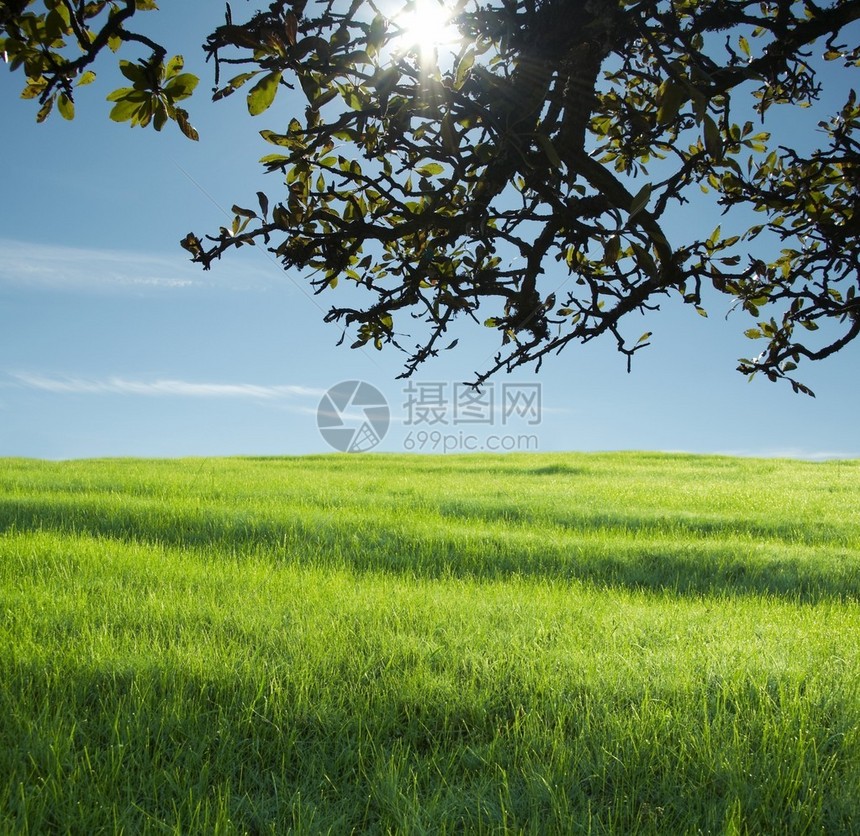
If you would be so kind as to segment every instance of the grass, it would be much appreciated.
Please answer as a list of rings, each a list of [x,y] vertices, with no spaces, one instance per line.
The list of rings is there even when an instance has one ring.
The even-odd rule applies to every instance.
[[[0,829],[12,833],[763,833],[846,833],[860,830],[860,461],[818,463],[647,454],[543,455],[458,457],[354,456],[154,461],[114,460],[55,463],[8,459],[0,462]]]

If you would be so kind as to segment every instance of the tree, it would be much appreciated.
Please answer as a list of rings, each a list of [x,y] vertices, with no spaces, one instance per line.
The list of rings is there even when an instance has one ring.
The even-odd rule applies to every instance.
[[[860,0],[838,0],[824,7],[813,0],[454,0],[446,13],[458,35],[436,49],[412,42],[409,15],[438,0],[411,0],[401,13],[385,15],[373,0],[281,0],[237,23],[228,4],[225,23],[208,35],[203,50],[214,66],[216,101],[244,90],[250,115],[276,114],[276,129],[259,131],[274,148],[261,161],[270,172],[281,172],[287,189],[273,199],[259,192],[253,209],[235,205],[233,225],[207,237],[188,233],[181,245],[206,269],[230,249],[262,243],[288,268],[305,270],[317,294],[342,286],[326,318],[355,329],[354,346],[394,344],[408,352],[404,377],[442,348],[448,328],[461,316],[499,332],[501,350],[475,382],[583,341],[610,334],[628,360],[649,343],[650,332],[628,334],[633,313],[656,309],[665,296],[676,295],[704,315],[703,294],[724,294],[756,321],[745,333],[763,347],[757,356],[739,360],[739,372],[788,380],[796,392],[813,393],[791,375],[802,360],[822,360],[843,348],[860,334],[860,213],[858,209],[860,105],[852,89],[836,113],[817,114],[822,68],[845,74],[860,65],[860,47],[845,42],[860,14]],[[136,13],[156,9],[153,0],[16,2],[0,3],[1,51],[27,77],[23,95],[39,101],[41,122],[55,103],[62,117],[73,118],[75,90],[94,78],[90,65],[107,49],[143,47],[151,54],[137,61],[119,60],[131,85],[111,93],[113,119],[160,130],[171,119],[193,140],[197,135],[178,103],[189,96],[198,82],[164,47],[130,28]],[[774,113],[786,109],[818,119],[816,147],[788,146],[765,130]],[[714,200],[727,217],[714,231],[665,223],[671,212],[702,195]],[[297,89],[306,101],[304,112],[280,113],[273,105],[281,88]]]

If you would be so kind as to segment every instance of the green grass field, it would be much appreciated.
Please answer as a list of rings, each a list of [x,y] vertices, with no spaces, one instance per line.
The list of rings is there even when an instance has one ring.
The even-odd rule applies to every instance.
[[[0,832],[5,833],[692,833],[844,833],[860,831],[860,461],[816,463],[649,454],[545,454],[473,457],[337,456],[262,459],[102,460],[61,463],[0,459]]]

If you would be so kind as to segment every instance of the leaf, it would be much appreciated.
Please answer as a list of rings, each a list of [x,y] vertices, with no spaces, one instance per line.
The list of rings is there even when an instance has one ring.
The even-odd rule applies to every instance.
[[[191,73],[183,73],[172,79],[165,87],[165,91],[171,99],[179,101],[190,96],[199,82],[199,78]]]
[[[21,93],[21,98],[26,100],[35,98],[41,94],[45,88],[46,85],[41,80],[34,83],[29,83]]]
[[[149,86],[147,80],[146,76],[142,67],[127,60],[120,60],[119,67],[122,74],[134,84],[137,89],[144,89]]]
[[[268,198],[266,194],[258,190],[257,195],[262,215],[265,219],[268,213],[269,202]]]
[[[93,82],[96,78],[95,72],[88,70],[83,73],[77,83],[77,86],[84,86],[89,84]]]
[[[621,252],[620,240],[619,236],[615,235],[607,240],[604,245],[604,259],[605,263],[611,265],[617,262]]]
[[[751,339],[760,339],[763,335],[759,329],[752,328],[744,331],[745,336]]]
[[[155,107],[153,115],[153,125],[156,131],[161,131],[168,120],[168,110],[163,100],[159,99],[155,102]]]
[[[742,34],[739,38],[739,44],[740,48],[747,57],[751,57],[751,51],[749,43],[747,39]]]
[[[266,165],[271,164],[284,164],[290,161],[290,157],[280,154],[270,154],[264,156],[259,159],[259,162]]]
[[[53,107],[56,98],[52,95],[43,105],[38,112],[36,118],[37,123],[43,123],[50,113]]]
[[[632,199],[629,211],[630,218],[634,217],[639,212],[643,210],[650,200],[652,189],[652,184],[647,182]]]
[[[191,232],[189,232],[186,237],[180,241],[180,245],[194,256],[196,256],[202,252],[202,244],[199,238]]]
[[[182,55],[174,55],[165,66],[165,79],[171,79],[179,73],[180,73],[184,66],[184,59]]]
[[[193,141],[199,141],[199,135],[197,131],[188,121],[188,114],[183,108],[175,108],[175,119],[182,133],[189,139]]]
[[[557,168],[561,168],[563,164],[561,159],[555,147],[549,138],[544,133],[538,133],[537,136],[538,141],[552,165]]]
[[[279,71],[275,71],[266,75],[255,84],[248,93],[247,100],[248,111],[253,116],[259,115],[269,108],[273,102],[281,79],[282,73]]]
[[[451,153],[456,153],[459,148],[459,139],[453,125],[450,112],[442,120],[440,126],[440,131],[445,149]]]
[[[443,164],[435,163],[429,163],[419,167],[415,170],[423,176],[432,176],[441,174],[444,170]]]
[[[240,74],[231,79],[225,87],[218,90],[213,94],[213,101],[217,101],[230,95],[252,78],[259,74],[259,70]]]
[[[653,332],[647,330],[637,341],[636,346],[644,342],[651,337]]]
[[[669,125],[677,116],[682,106],[689,97],[687,88],[673,79],[666,79],[658,90],[658,102],[657,121],[659,125],[664,126]]]
[[[650,254],[647,250],[636,243],[632,241],[631,246],[635,254],[639,268],[652,278],[658,277],[659,273],[657,266]]]
[[[721,225],[718,225],[714,230],[709,238],[706,243],[706,247],[710,250],[714,249],[717,245],[719,241],[721,233]]]
[[[109,117],[112,121],[121,122],[128,121],[137,113],[142,103],[136,101],[132,101],[126,98],[117,102],[109,113]]]
[[[298,28],[298,21],[295,14],[293,12],[289,12],[286,17],[285,24],[285,29],[288,41],[290,45],[295,46]]]
[[[106,98],[107,101],[118,101],[129,98],[130,95],[139,92],[129,87],[123,87],[115,90],[108,94]],[[138,96],[138,101],[139,103],[142,99]]]
[[[268,129],[264,129],[259,132],[263,139],[272,144],[282,147],[293,147],[296,143],[294,138],[287,134],[278,134],[273,131]]]
[[[58,110],[63,118],[70,121],[74,119],[74,104],[70,98],[64,93],[60,93],[57,102]]]
[[[475,53],[474,49],[469,49],[462,57],[457,67],[454,85],[455,89],[460,89],[464,83],[467,75],[474,64],[475,58]]]
[[[706,151],[716,160],[721,160],[724,154],[724,147],[720,131],[716,123],[707,113],[704,117],[704,143]]]

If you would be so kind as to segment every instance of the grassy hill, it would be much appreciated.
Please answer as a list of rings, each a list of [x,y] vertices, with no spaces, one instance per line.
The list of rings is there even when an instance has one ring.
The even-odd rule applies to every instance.
[[[0,459],[0,832],[21,833],[448,833],[834,833],[860,830],[860,461],[817,463],[648,454],[462,456],[339,456],[257,459],[109,460],[57,463]]]

